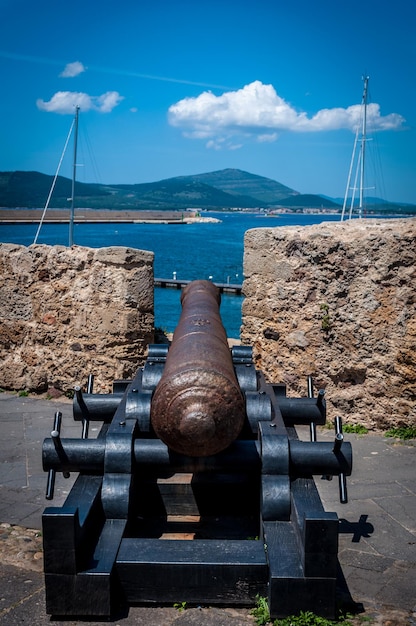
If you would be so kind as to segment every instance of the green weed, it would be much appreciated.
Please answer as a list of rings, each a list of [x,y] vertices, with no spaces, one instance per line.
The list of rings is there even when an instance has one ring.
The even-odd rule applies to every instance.
[[[332,326],[332,321],[329,314],[329,306],[327,303],[323,303],[319,306],[322,312],[321,323],[321,329],[325,332],[329,332]]]
[[[360,424],[344,424],[343,427],[343,431],[347,433],[363,434],[367,434],[368,433],[368,429],[364,426]]]
[[[327,315],[327,314],[323,316],[321,320],[321,327],[323,331],[328,332],[330,329],[332,325],[332,322],[329,315]]]
[[[173,607],[179,611],[177,612],[181,612],[186,610],[187,608],[187,603],[186,601],[182,601],[184,602],[174,603]]]
[[[18,392],[18,396],[21,397],[25,397],[29,396],[29,392],[26,390],[22,390]]]
[[[361,623],[366,622],[368,623],[373,621],[372,617],[364,616],[355,616],[348,612],[346,613],[340,610],[337,618],[333,620],[319,616],[311,611],[300,611],[299,615],[293,615],[283,618],[275,619],[272,626],[353,626],[351,621],[357,618]],[[256,607],[250,612],[255,618],[257,626],[262,626],[271,623],[270,614],[267,599],[257,594],[256,599]]]
[[[256,595],[256,607],[252,609],[251,613],[255,618],[256,623],[258,626],[262,626],[270,622],[270,614],[267,600],[264,596]]]
[[[331,620],[317,615],[310,611],[305,612],[301,611],[298,616],[289,616],[285,618],[275,620],[273,623],[274,626],[339,626],[343,625],[347,626],[351,623],[342,618],[342,621],[336,620]]]
[[[385,433],[385,437],[391,437],[401,439],[403,440],[416,439],[416,426],[405,426],[401,427],[398,427],[390,429]]]

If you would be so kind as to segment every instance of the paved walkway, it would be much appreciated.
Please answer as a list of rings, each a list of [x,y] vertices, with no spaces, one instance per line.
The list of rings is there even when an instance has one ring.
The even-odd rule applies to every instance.
[[[342,571],[339,582],[345,599],[350,598],[358,610],[373,618],[372,624],[399,625],[416,623],[416,442],[402,443],[376,435],[345,435],[353,446],[354,463],[353,474],[348,483],[349,502],[345,505],[339,504],[337,481],[316,481],[327,511],[336,511],[340,519],[340,536],[339,559]],[[42,470],[41,451],[43,439],[51,432],[54,411],[61,410],[64,416],[62,433],[64,437],[80,436],[80,425],[73,423],[71,401],[46,400],[1,393],[0,401],[0,625],[9,626],[25,623],[35,626],[49,624],[50,618],[45,614],[41,543],[41,515],[47,503],[45,499],[46,475]],[[255,623],[248,609],[206,608],[188,609],[180,613],[175,608],[152,608],[134,607],[125,615],[116,616],[112,622],[120,626],[140,625],[211,626],[240,626]],[[54,504],[58,506],[64,501],[74,478],[66,480],[57,476]],[[321,430],[318,439],[329,440],[334,436],[331,431]],[[66,620],[67,626],[79,625],[82,621]],[[101,623],[89,621],[90,625]]]

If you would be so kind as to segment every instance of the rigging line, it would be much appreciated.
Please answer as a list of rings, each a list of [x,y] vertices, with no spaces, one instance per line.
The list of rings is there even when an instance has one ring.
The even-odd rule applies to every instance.
[[[360,150],[358,157],[356,170],[355,172],[354,185],[352,189],[351,203],[350,208],[349,214],[349,218],[351,221],[354,209],[355,197],[356,192],[358,188],[357,186],[358,182],[358,178],[359,174],[362,155],[361,151]]]
[[[377,190],[377,194],[381,193],[381,197],[386,198],[385,194],[383,176],[381,154],[378,139],[378,133],[376,129],[375,121],[371,109],[369,109],[369,113],[368,120],[370,131],[372,130],[373,134],[368,146],[370,156],[369,161],[369,165],[372,171],[372,173],[374,184],[373,188]],[[371,102],[371,98],[369,94],[369,102]],[[381,189],[377,189],[378,186]]]
[[[43,212],[33,243],[36,244],[46,214],[56,183],[62,163],[72,132],[74,126],[75,120],[73,120],[63,150],[53,181],[46,203]]]
[[[88,157],[88,164],[91,166],[92,174],[95,183],[102,183],[102,178],[99,169],[96,157],[94,152],[92,143],[89,136],[87,127],[84,124],[83,132],[81,135],[81,139],[83,139],[85,143],[82,148],[86,149]],[[86,161],[86,158],[83,159]]]
[[[370,157],[368,161],[369,163],[374,181],[374,188],[376,191],[376,195],[388,201],[388,195],[386,192],[381,151],[378,132],[375,131],[369,143],[369,147]],[[375,127],[374,119],[370,111],[368,120],[370,129]]]
[[[357,126],[356,131],[352,154],[348,176],[346,188],[341,216],[341,221],[344,221],[345,212],[348,201],[348,194],[351,188],[350,188],[352,173],[355,161],[356,150],[358,141],[359,130],[359,126]]]

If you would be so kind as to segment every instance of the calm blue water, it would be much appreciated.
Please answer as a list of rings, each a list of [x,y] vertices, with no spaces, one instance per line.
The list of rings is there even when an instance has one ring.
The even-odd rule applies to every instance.
[[[282,215],[276,218],[242,213],[211,213],[206,214],[221,219],[221,223],[207,223],[187,225],[145,224],[74,224],[74,243],[81,246],[97,247],[124,246],[153,251],[155,255],[154,264],[154,273],[156,277],[171,278],[175,271],[177,279],[211,279],[215,282],[241,283],[243,279],[243,243],[245,231],[251,228],[314,224],[326,221],[339,221],[340,215]],[[164,289],[155,289],[155,325],[171,332],[175,329],[180,313],[180,290]],[[221,306],[221,316],[229,337],[240,337],[242,297],[223,294]],[[37,224],[10,225],[0,225],[0,242],[32,245],[37,229]],[[38,242],[50,245],[68,245],[68,224],[47,224],[42,227]]]

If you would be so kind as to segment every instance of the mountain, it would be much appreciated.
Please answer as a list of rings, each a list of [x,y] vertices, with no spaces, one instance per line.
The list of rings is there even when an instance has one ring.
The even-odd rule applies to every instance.
[[[176,208],[180,209],[189,208],[255,208],[259,206],[259,201],[250,196],[227,193],[220,188],[212,186],[190,176],[191,177],[179,177],[162,180],[157,182],[132,185],[115,185],[110,188],[117,194],[120,199],[134,196],[138,208]]]
[[[239,209],[278,209],[283,207],[287,210],[300,211],[309,209],[341,211],[342,202],[319,195],[302,194],[274,180],[237,169],[226,169],[197,175],[181,176],[144,184],[104,184],[75,182],[75,204],[77,208],[128,210],[183,210],[187,208],[196,208],[208,210]],[[44,208],[55,177],[36,172],[13,171],[15,172],[0,172],[0,207],[15,208]],[[49,206],[53,208],[68,208],[72,190],[72,180],[58,175]],[[379,203],[368,210],[372,212],[402,212],[406,214],[415,214],[416,206],[384,203]]]
[[[16,171],[14,172],[0,172],[0,206],[7,207],[21,207],[38,208],[44,206],[51,190],[54,177],[37,172]],[[72,180],[58,175],[53,195],[54,201],[56,197],[59,204],[51,203],[57,207],[69,207],[68,200],[71,196],[72,192]],[[103,198],[110,195],[95,184],[76,183],[76,198],[99,197]]]
[[[210,185],[193,176],[184,176],[143,184],[121,184],[109,185],[75,182],[75,205],[80,208],[123,209],[169,209],[202,208],[206,209],[241,208],[256,208],[260,206],[267,206],[268,202],[261,195],[270,197],[270,186],[274,184],[279,188],[279,183],[257,176],[256,197],[239,193],[229,179],[229,171],[239,172],[239,170],[225,170],[228,174],[228,180],[225,186],[229,188],[232,193],[222,190],[220,171],[216,173],[217,186]],[[36,172],[17,172],[0,172],[0,206],[38,208],[44,206],[53,183],[53,177]],[[71,189],[72,181],[67,178],[58,176],[50,204],[51,208],[59,208],[68,207],[68,200],[72,193]],[[245,173],[241,172],[238,189],[244,190]],[[247,173],[248,178],[254,176]],[[253,189],[252,182],[249,187]]]
[[[416,206],[411,204],[405,203],[390,202],[378,197],[366,196],[365,201],[365,206],[362,211],[373,214],[382,214],[384,213],[393,214],[416,215]],[[341,207],[343,206],[344,198],[330,198],[327,196],[321,196],[327,200],[331,200]],[[351,204],[351,198],[348,198],[346,206],[346,212],[349,212]],[[358,198],[356,198],[354,204],[354,211],[358,206]]]
[[[224,191],[229,194],[239,196],[247,196],[256,199],[258,204],[262,206],[276,203],[279,200],[292,196],[299,195],[298,192],[274,180],[256,175],[237,169],[226,169],[197,175],[182,177],[176,180],[193,180],[198,181]]]
[[[342,208],[339,204],[321,195],[309,194],[298,194],[298,195],[285,198],[279,201],[278,205],[286,208],[301,209],[299,208],[322,209],[334,209],[334,211],[338,211]]]
[[[198,208],[209,209],[252,208],[266,207],[275,204],[278,200],[299,193],[276,181],[235,169],[228,169],[199,175],[176,177],[149,183],[137,184],[85,184],[77,181],[75,185],[76,206],[81,208],[134,209],[171,209]],[[0,172],[0,206],[9,207],[43,207],[52,186],[53,177],[35,172],[18,172]],[[50,206],[56,208],[68,207],[68,200],[72,192],[70,179],[58,176]]]

